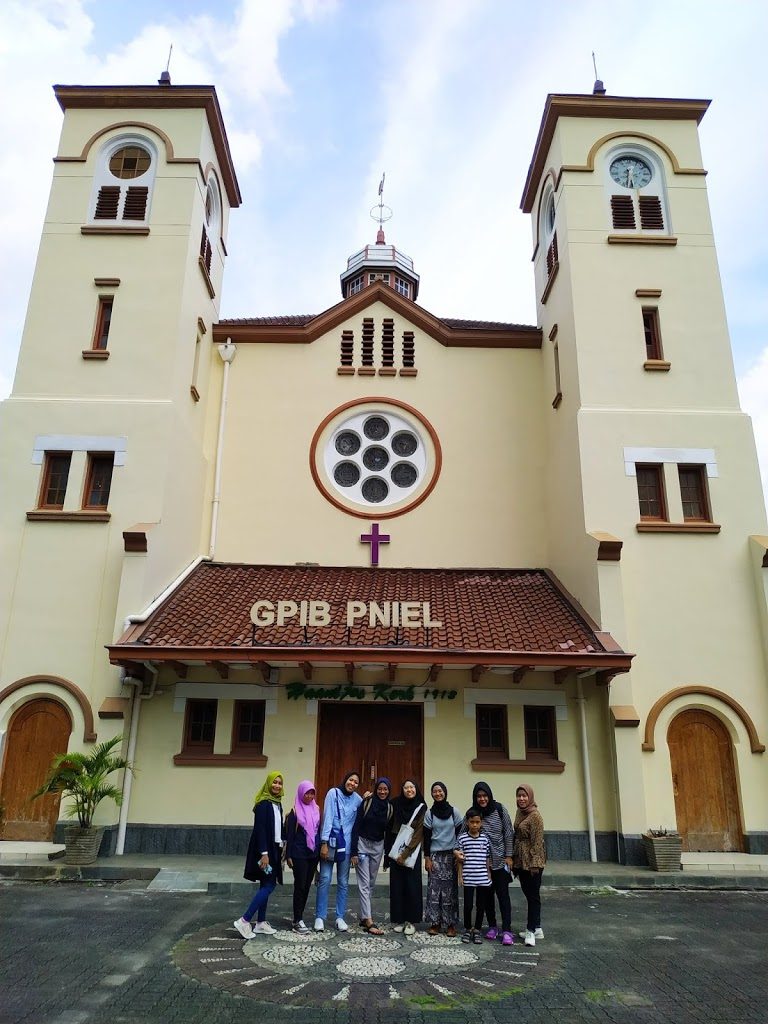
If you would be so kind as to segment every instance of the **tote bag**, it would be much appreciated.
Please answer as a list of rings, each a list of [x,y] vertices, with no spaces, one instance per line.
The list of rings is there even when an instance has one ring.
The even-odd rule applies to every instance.
[[[402,824],[396,837],[389,853],[390,860],[395,861],[402,851],[408,846],[412,839],[414,834],[412,823],[425,805],[422,803],[416,808],[407,824]],[[401,866],[411,868],[415,866],[422,844],[418,844],[414,850],[407,856]]]
[[[333,826],[330,831],[328,843],[330,858],[334,863],[339,864],[345,859],[347,854],[346,843],[341,822],[341,814],[337,795],[334,790],[335,804],[335,812],[333,822]],[[337,819],[339,824],[336,824]]]

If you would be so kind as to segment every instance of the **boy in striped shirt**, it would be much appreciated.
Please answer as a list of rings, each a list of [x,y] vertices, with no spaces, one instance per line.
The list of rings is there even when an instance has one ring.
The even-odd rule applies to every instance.
[[[479,808],[473,806],[465,814],[466,831],[457,837],[454,853],[459,869],[459,885],[463,886],[464,898],[464,930],[461,942],[482,944],[483,939],[481,930],[484,915],[487,911],[487,899],[492,896],[491,861],[491,847],[488,839],[482,832],[482,814]],[[474,926],[472,926],[473,904],[476,904]]]

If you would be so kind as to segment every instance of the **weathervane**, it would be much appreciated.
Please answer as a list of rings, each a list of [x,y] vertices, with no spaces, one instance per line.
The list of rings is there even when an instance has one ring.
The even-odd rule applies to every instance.
[[[383,195],[385,179],[385,171],[382,176],[378,189],[379,202],[370,209],[370,217],[379,223],[379,230],[377,238],[377,242],[383,242],[383,223],[391,219],[393,212],[391,208],[383,203]]]

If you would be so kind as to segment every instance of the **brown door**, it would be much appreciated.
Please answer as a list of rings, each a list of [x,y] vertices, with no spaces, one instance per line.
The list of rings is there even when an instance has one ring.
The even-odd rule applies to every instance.
[[[319,729],[316,771],[319,803],[330,788],[339,784],[347,772],[357,770],[361,776],[360,794],[371,787],[375,777],[384,775],[392,779],[394,796],[405,777],[414,777],[422,786],[423,780],[423,731],[421,706],[374,704],[321,703],[319,707]]]
[[[66,752],[71,731],[71,719],[66,709],[56,701],[48,699],[36,699],[25,704],[12,715],[7,733],[0,803],[3,809],[3,824],[0,838],[6,840],[29,841],[51,841],[58,816],[60,795],[52,795],[33,800],[29,798],[44,782],[54,755]]]
[[[744,848],[731,740],[725,727],[715,716],[704,711],[692,710],[681,713],[671,723],[668,735],[673,780],[677,827],[682,839],[682,850],[688,852],[740,851]]]

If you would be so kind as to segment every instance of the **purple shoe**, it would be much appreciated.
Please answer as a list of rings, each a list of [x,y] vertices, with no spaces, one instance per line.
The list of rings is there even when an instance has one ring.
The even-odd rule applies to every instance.
[[[497,928],[494,926],[488,929],[485,934],[486,940],[490,941],[494,941],[498,937],[499,933]]]
[[[514,938],[512,932],[504,932],[502,939],[502,945],[507,946],[512,946],[514,943]]]

